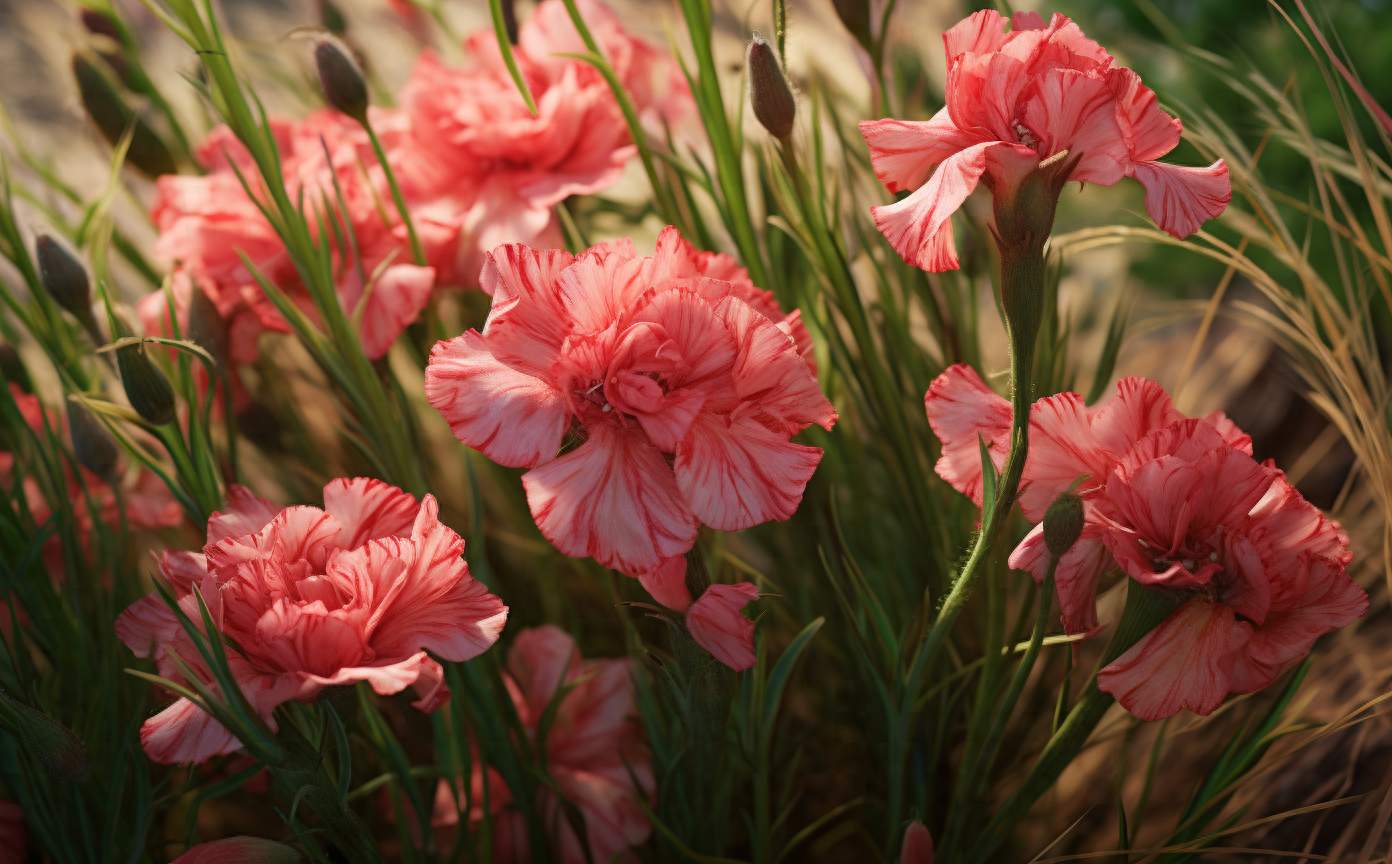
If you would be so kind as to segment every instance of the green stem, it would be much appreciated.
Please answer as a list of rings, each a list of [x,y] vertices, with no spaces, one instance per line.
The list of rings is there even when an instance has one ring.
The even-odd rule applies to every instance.
[[[1028,775],[980,833],[980,838],[963,859],[970,864],[978,864],[989,859],[997,847],[1009,836],[1010,828],[1019,822],[1038,799],[1053,786],[1057,779],[1082,749],[1091,733],[1114,701],[1112,696],[1098,689],[1095,673],[1086,692],[1048,743]],[[1135,581],[1128,581],[1126,606],[1114,637],[1109,643],[1098,668],[1103,668],[1130,648],[1168,617],[1178,604],[1177,600],[1168,594],[1146,588]]]
[[[408,232],[414,263],[421,268],[429,265],[419,239],[408,208],[396,177],[373,126],[365,116],[362,125],[368,136],[379,164],[382,168],[396,207]]]

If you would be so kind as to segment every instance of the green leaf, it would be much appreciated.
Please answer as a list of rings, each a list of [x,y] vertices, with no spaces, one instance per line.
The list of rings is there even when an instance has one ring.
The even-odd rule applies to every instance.
[[[781,703],[782,693],[789,680],[796,662],[827,620],[823,617],[819,617],[807,625],[789,645],[780,657],[769,676],[766,686],[764,705],[766,722],[771,722]]]

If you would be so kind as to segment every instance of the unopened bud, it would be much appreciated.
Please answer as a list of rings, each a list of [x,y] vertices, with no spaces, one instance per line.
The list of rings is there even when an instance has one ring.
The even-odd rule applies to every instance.
[[[0,697],[6,704],[5,713],[16,729],[19,737],[30,755],[45,773],[58,778],[73,781],[84,781],[90,774],[91,762],[85,745],[71,730],[39,711],[15,700],[1,690]]]
[[[210,353],[220,367],[226,364],[227,339],[226,326],[220,310],[207,293],[195,284],[191,289],[188,338]]]
[[[80,319],[91,316],[91,286],[87,270],[78,258],[61,243],[46,234],[40,234],[36,241],[36,252],[40,273],[40,280],[47,293],[62,308]]]
[[[1046,511],[1043,522],[1043,532],[1046,546],[1053,557],[1060,557],[1071,548],[1081,534],[1084,523],[1084,511],[1082,499],[1071,491],[1059,495]]]
[[[156,426],[171,422],[175,413],[175,400],[172,387],[166,376],[153,362],[146,351],[144,340],[138,340],[116,349],[117,361],[121,379],[128,399],[132,407],[147,422]]]
[[[267,839],[249,836],[237,836],[200,844],[195,846],[176,859],[170,864],[259,864],[294,864],[302,859],[300,853],[293,848]]]
[[[72,67],[84,108],[104,138],[115,147],[130,126],[134,126],[132,136],[125,162],[150,177],[177,173],[177,165],[169,148],[149,124],[132,110],[106,75],[94,64],[80,54],[73,54]]]
[[[847,29],[859,43],[868,50],[872,41],[870,0],[832,0],[833,6],[838,17]]]
[[[360,123],[366,123],[369,100],[366,82],[361,68],[347,47],[340,41],[331,37],[325,37],[318,40],[315,46],[315,62],[326,100],[332,107]]]
[[[77,402],[70,400],[67,404],[67,423],[74,454],[78,462],[94,474],[110,483],[114,480],[118,465],[118,448],[110,433],[87,409]]]
[[[747,49],[746,66],[749,79],[751,104],[756,118],[770,134],[781,141],[787,139],[793,131],[796,108],[796,99],[775,55],[773,47],[756,30]]]

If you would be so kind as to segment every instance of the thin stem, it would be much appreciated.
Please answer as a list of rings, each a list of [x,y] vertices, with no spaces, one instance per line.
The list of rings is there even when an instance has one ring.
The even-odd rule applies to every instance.
[[[421,268],[429,265],[419,239],[408,208],[394,172],[390,165],[378,136],[369,120],[365,116],[362,125],[368,136],[379,164],[382,168],[396,207],[408,232],[414,263]]]

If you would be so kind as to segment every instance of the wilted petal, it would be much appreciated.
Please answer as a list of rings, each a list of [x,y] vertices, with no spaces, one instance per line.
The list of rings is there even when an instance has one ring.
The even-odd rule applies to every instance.
[[[769,520],[786,520],[796,511],[806,485],[822,456],[821,449],[796,444],[773,432],[743,411],[728,417],[704,415],[693,424],[677,449],[674,467],[676,481],[693,515],[716,530],[740,530]]]
[[[696,642],[718,660],[736,671],[742,671],[757,662],[753,647],[754,623],[740,612],[743,607],[760,596],[759,589],[750,583],[712,584],[692,605],[686,616],[687,627]]]
[[[955,489],[971,498],[979,508],[983,503],[983,478],[980,448],[982,439],[996,471],[1002,470],[1009,449],[1012,414],[1010,403],[986,386],[974,369],[964,364],[957,364],[950,367],[936,378],[925,395],[925,408],[930,425],[941,442],[942,454],[935,467],[936,473]]]
[[[1221,214],[1231,200],[1232,192],[1228,169],[1224,161],[1220,159],[1209,167],[1186,167],[1157,162],[1137,162],[1130,171],[1146,188],[1145,207],[1150,216],[1160,228],[1181,239],[1195,233],[1205,221]]]
[[[484,338],[472,329],[459,337],[435,344],[425,375],[425,394],[431,405],[440,411],[459,440],[499,463],[510,467],[531,467],[554,458],[560,448],[565,429],[566,411],[561,394],[545,382],[497,361]]]
[[[642,573],[688,551],[696,540],[698,523],[684,502],[673,473],[660,452],[641,435],[604,424],[592,428],[589,440],[574,451],[531,470],[522,477],[531,512],[542,533],[562,552],[573,557],[594,557],[598,562],[630,574]]]
[[[1216,709],[1230,690],[1230,676],[1235,657],[1249,639],[1253,629],[1249,623],[1237,620],[1229,607],[1193,598],[1173,613],[1160,625],[1098,674],[1098,685],[1101,690],[1112,694],[1122,706],[1139,719],[1153,721],[1172,716],[1183,708],[1205,716]]]

